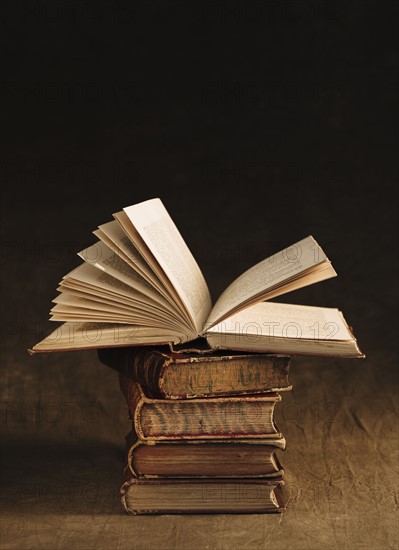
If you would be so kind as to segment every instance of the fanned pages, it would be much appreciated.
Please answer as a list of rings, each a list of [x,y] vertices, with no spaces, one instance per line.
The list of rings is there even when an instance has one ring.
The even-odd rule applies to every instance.
[[[64,276],[60,283],[51,313],[51,320],[65,322],[31,349],[30,353],[138,345],[184,344],[202,337],[208,349],[230,349],[291,354],[298,353],[355,357],[363,356],[341,312],[335,309],[288,305],[265,301],[287,292],[327,279],[336,275],[326,255],[311,235],[267,258],[246,271],[226,288],[213,307],[206,282],[199,267],[162,202],[157,198],[128,207],[112,215],[115,219],[98,226],[94,233],[99,240],[78,253],[85,262]]]
[[[312,283],[336,276],[336,272],[322,250],[313,237],[308,237],[262,261],[248,270],[235,280],[222,294],[213,308],[207,320],[207,325],[211,326],[253,303],[272,298],[288,291],[297,289]]]

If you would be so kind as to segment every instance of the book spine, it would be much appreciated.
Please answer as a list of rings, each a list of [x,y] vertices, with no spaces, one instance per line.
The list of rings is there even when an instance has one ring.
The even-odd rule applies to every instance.
[[[144,397],[140,385],[131,381],[130,379],[120,374],[119,377],[120,388],[125,398],[128,405],[129,416],[132,421],[134,430],[138,437],[145,440],[145,435],[142,429],[140,418],[141,409],[144,403]]]
[[[129,468],[126,466],[123,473],[123,479],[122,484],[120,487],[120,498],[122,506],[125,512],[130,515],[137,515],[137,513],[134,509],[130,508],[127,502],[127,494],[129,487],[135,483],[135,478],[132,477]]]

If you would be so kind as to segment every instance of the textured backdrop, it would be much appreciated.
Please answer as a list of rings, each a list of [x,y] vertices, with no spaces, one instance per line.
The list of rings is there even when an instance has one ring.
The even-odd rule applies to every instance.
[[[397,451],[396,296],[397,262],[394,136],[397,126],[395,98],[397,90],[396,3],[371,1],[205,2],[160,1],[78,5],[70,2],[5,5],[2,16],[8,31],[4,51],[9,55],[2,95],[7,144],[2,155],[2,475],[1,549],[201,548],[218,549],[249,548],[336,549],[397,548]],[[272,253],[310,234],[322,245],[339,274],[337,278],[282,297],[282,301],[341,308],[368,358],[364,361],[303,358],[293,360],[291,393],[285,393],[277,411],[278,423],[287,440],[287,450],[280,456],[286,471],[289,508],[282,516],[125,517],[116,494],[122,476],[124,436],[130,427],[115,373],[100,364],[94,351],[29,357],[25,350],[49,329],[48,312],[59,279],[80,262],[75,253],[94,241],[90,232],[122,207],[160,195],[201,266],[214,298],[242,271]]]

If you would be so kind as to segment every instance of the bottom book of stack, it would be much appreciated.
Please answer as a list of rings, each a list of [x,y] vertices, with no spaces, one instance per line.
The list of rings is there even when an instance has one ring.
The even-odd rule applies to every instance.
[[[215,478],[191,479],[138,479],[127,473],[126,479],[121,488],[121,500],[126,512],[133,515],[144,514],[155,514],[236,513],[255,513],[282,512],[285,508],[281,488],[283,481],[281,477],[266,479],[245,478],[241,479],[219,479]]]
[[[277,449],[284,450],[286,441],[274,423],[273,414],[274,408],[281,398],[278,393],[270,392],[265,394],[234,396],[220,398],[172,400],[156,397],[139,384],[121,376],[121,388],[127,400],[133,429],[126,438],[126,464],[121,492],[121,500],[126,512],[130,514],[259,513],[281,512],[286,508],[282,489],[284,472],[276,455]]]

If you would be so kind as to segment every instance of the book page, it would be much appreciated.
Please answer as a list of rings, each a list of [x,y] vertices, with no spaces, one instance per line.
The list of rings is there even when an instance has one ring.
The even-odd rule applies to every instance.
[[[28,351],[32,354],[43,352],[48,352],[65,351],[77,349],[97,349],[103,347],[112,347],[142,345],[157,345],[166,344],[170,342],[180,343],[185,341],[185,335],[174,332],[161,331],[151,327],[143,327],[131,325],[95,323],[80,323],[68,322],[61,325],[45,338]]]
[[[171,320],[173,326],[177,324],[181,327],[187,327],[186,320],[167,303],[167,308],[161,307],[158,303],[138,292],[132,287],[85,262],[63,277],[61,284],[63,290],[67,290],[73,289],[95,295],[99,297],[109,297],[127,304],[133,311],[139,312],[144,317],[148,316],[152,314],[165,320]]]
[[[101,304],[98,302],[92,302],[83,298],[75,298],[75,300],[70,299],[70,303],[65,303],[65,301],[58,303],[52,308],[50,312],[53,317],[52,320],[63,315],[70,315],[78,316],[87,321],[100,318],[107,316],[111,317],[112,321],[119,322],[123,319],[126,324],[141,324],[151,326],[159,326],[163,325],[162,320],[156,319],[152,321],[139,315],[134,312],[106,304]]]
[[[91,295],[85,292],[75,291],[68,289],[63,289],[61,286],[56,289],[61,293],[52,300],[53,303],[58,304],[74,305],[78,306],[85,302],[91,302],[91,306],[100,309],[104,306],[116,307],[128,312],[132,310],[126,303],[108,298]]]
[[[260,301],[267,298],[267,294],[273,292],[273,296],[283,293],[285,284],[291,284],[290,291],[293,287],[298,288],[319,280],[316,274],[311,281],[306,279],[304,275],[320,271],[320,281],[328,276],[334,276],[335,272],[324,253],[313,237],[310,236],[260,262],[245,272],[229,285],[216,302],[206,322],[207,327],[211,326],[241,308],[248,303],[252,303],[256,299]],[[280,293],[275,291],[280,288]],[[299,283],[300,278],[304,279]],[[292,284],[295,280],[296,284]]]
[[[220,322],[208,330],[205,335],[212,349],[229,349],[245,351],[294,355],[298,354],[328,356],[351,357],[360,358],[364,356],[341,312],[337,309],[262,302],[249,307]]]
[[[299,278],[293,279],[289,282],[285,282],[282,286],[278,286],[272,289],[267,292],[267,297],[263,298],[263,294],[259,299],[259,295],[245,302],[245,303],[234,309],[235,314],[236,313],[260,301],[268,300],[289,292],[327,279],[332,277],[332,271],[333,269],[329,263],[325,262],[319,266]]]
[[[133,294],[129,299],[126,294],[122,295],[117,292],[119,284],[124,284],[106,274],[99,274],[97,282],[101,283],[101,287],[83,281],[68,279],[63,281],[57,289],[61,294],[52,301],[57,303],[67,296],[73,296],[78,298],[82,298],[94,301],[100,305],[115,305],[125,309],[130,312],[136,312],[142,316],[154,315],[158,318],[165,316],[164,312],[156,306],[151,305],[146,302],[141,302],[133,298]],[[111,284],[115,280],[117,285]],[[131,290],[128,286],[129,292]]]
[[[89,263],[83,263],[63,277],[61,283],[61,289],[63,290],[71,285],[75,288],[87,287],[91,289],[95,292],[100,291],[112,295],[118,299],[128,303],[138,303],[143,305],[147,303],[147,298],[141,293],[136,290],[131,286],[126,284],[120,280],[103,271],[98,269]]]
[[[196,262],[174,223],[159,198],[153,199],[142,203],[125,208],[124,211],[135,228],[155,258],[180,297],[198,332],[202,330],[204,322],[211,308],[210,294],[203,276]]]
[[[338,309],[277,303],[273,302],[262,302],[249,307],[229,317],[207,330],[207,333],[227,333],[254,336],[265,336],[272,338],[313,339],[320,340],[353,340],[353,336],[350,332],[347,325]]]
[[[52,320],[68,320],[62,315],[75,316],[88,321],[97,320],[102,316],[107,315],[111,316],[112,321],[119,322],[123,321],[127,324],[131,323],[146,326],[171,328],[172,326],[181,332],[181,324],[174,323],[169,319],[165,319],[159,315],[153,315],[150,311],[146,311],[144,315],[140,312],[125,305],[117,302],[112,303],[104,300],[100,301],[89,298],[85,294],[75,295],[65,291],[52,301],[56,304],[51,310]]]
[[[115,220],[101,225],[93,233],[110,248],[124,259],[131,267],[135,269],[149,282],[156,287],[161,286],[161,283],[155,274],[144,260],[138,250],[127,236],[116,219]]]
[[[170,301],[179,312],[186,320],[186,325],[190,327],[191,332],[195,332],[195,338],[198,334],[193,321],[184,304],[171,282],[165,274],[155,257],[125,212],[121,211],[113,214],[122,229],[137,249],[145,262],[152,271],[161,282],[167,291]]]
[[[173,306],[174,310],[178,307],[175,296],[170,294],[165,286],[151,269],[149,265],[145,263],[142,256],[132,242],[127,236],[118,221],[115,220],[103,225],[93,232],[101,241],[117,255],[129,266],[134,270]]]
[[[155,301],[167,307],[167,302],[163,296],[145,279],[134,269],[127,264],[123,259],[101,241],[98,242],[78,253],[78,254],[85,262],[110,275]]]

